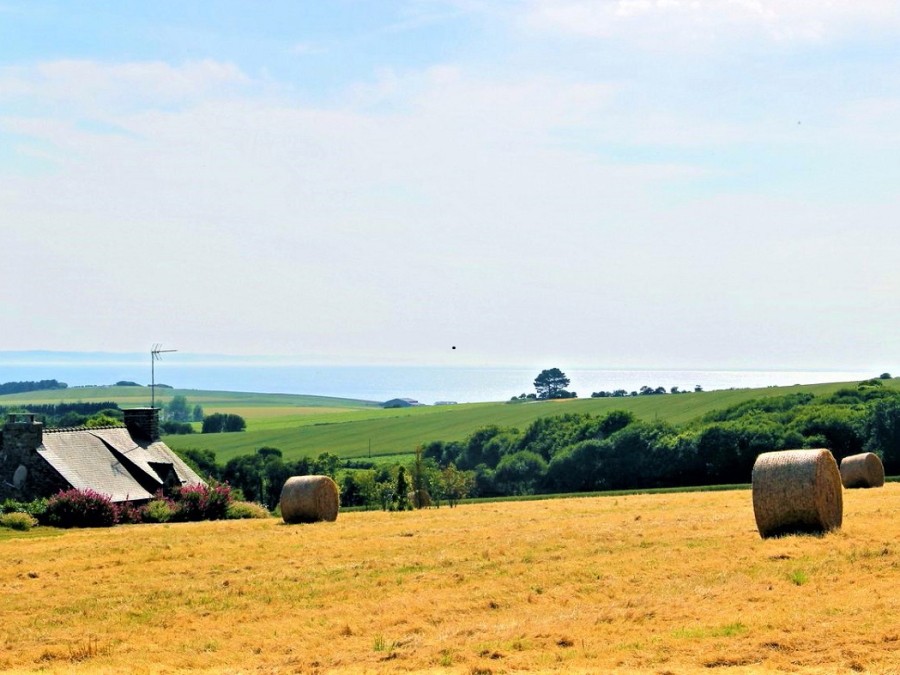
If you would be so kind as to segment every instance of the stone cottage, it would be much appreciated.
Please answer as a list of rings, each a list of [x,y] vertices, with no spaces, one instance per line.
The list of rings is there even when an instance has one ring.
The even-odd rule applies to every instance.
[[[173,487],[205,482],[169,448],[159,438],[158,408],[141,408],[125,410],[124,427],[85,428],[45,430],[33,413],[10,413],[0,433],[0,500],[8,498],[24,501],[51,496],[59,491],[72,488],[89,489],[109,496],[113,502],[129,501],[138,503],[150,500],[157,491],[167,492]]]

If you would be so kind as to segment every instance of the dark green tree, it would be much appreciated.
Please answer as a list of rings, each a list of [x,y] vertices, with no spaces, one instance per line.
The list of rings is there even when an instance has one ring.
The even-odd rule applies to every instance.
[[[547,463],[542,456],[534,452],[526,451],[520,451],[503,457],[499,463],[495,472],[495,482],[504,494],[515,495],[526,495],[535,493],[539,485],[543,482],[547,469]]]
[[[415,450],[415,458],[410,470],[412,485],[412,506],[417,509],[425,508],[430,500],[427,489],[427,484],[426,467],[423,456],[423,446],[418,446]]]
[[[312,462],[311,470],[315,473],[326,475],[335,480],[338,468],[341,460],[338,456],[332,453],[323,452]]]
[[[893,398],[878,401],[873,404],[865,424],[865,432],[866,438],[865,449],[880,455],[883,460],[885,471],[888,475],[894,475],[900,472],[900,400]]]
[[[176,453],[192,467],[201,477],[219,480],[222,474],[222,468],[217,464],[215,452],[209,449],[187,448]]]
[[[166,415],[170,420],[178,422],[187,422],[191,420],[191,415],[186,396],[182,395],[175,395],[165,406],[164,410]]]
[[[405,468],[401,466],[398,471],[395,494],[395,498],[397,509],[401,511],[410,509],[409,501],[407,495],[409,485],[406,476]]]
[[[245,430],[246,426],[246,422],[241,416],[233,414],[214,413],[203,418],[202,433],[236,432]]]
[[[264,447],[257,450],[256,454],[235,457],[228,461],[223,472],[223,478],[232,486],[240,489],[247,500],[257,502],[272,510],[277,506],[284,484],[291,475],[303,475],[297,472],[297,467],[289,466],[283,462],[281,452],[278,448]]]
[[[561,394],[570,383],[569,379],[559,368],[552,368],[541,371],[534,381],[534,385],[539,399],[550,399],[559,398]]]

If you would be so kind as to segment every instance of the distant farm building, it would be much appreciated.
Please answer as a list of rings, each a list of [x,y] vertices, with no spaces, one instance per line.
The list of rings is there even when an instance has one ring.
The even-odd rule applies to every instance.
[[[205,483],[199,476],[159,439],[158,408],[125,409],[125,427],[82,428],[45,430],[33,413],[11,413],[0,433],[0,500],[8,498],[24,501],[51,496],[59,491],[73,488],[90,489],[109,496],[113,502],[143,502],[152,499],[157,491],[169,492],[173,487]]]
[[[424,405],[413,399],[409,398],[395,398],[382,403],[382,408],[401,408],[419,406]]]

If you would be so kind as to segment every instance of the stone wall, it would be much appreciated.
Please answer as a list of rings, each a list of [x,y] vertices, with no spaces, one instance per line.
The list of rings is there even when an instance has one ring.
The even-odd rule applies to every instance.
[[[43,425],[30,413],[14,413],[9,415],[0,433],[0,500],[9,498],[21,501],[31,501],[36,498],[50,496],[63,489],[67,489],[70,485],[35,451],[42,444],[43,434]]]

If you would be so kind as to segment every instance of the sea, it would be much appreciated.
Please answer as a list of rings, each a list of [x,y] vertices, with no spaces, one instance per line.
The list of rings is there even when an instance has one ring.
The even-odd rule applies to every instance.
[[[266,358],[256,360],[164,354],[160,360],[151,362],[150,355],[75,354],[0,352],[0,382],[56,379],[72,387],[107,385],[126,380],[145,385],[153,382],[183,389],[313,395],[379,402],[395,398],[410,398],[424,404],[505,401],[512,397],[535,392],[533,381],[542,368],[381,365],[303,365]],[[642,386],[689,391],[773,387],[816,383],[856,381],[878,376],[872,372],[828,370],[714,370],[567,368],[560,364],[561,369],[571,381],[567,389],[586,399],[594,392],[622,389],[628,392],[639,391]]]

